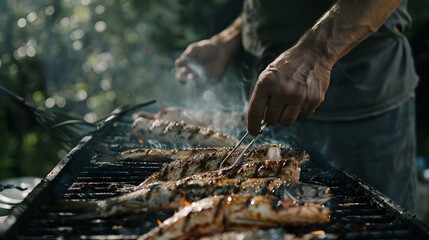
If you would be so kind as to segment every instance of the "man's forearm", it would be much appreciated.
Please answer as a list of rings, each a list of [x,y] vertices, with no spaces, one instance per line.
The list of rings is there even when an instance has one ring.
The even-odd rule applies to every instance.
[[[213,36],[211,39],[212,40],[217,43],[223,45],[227,51],[231,53],[232,56],[235,52],[237,52],[241,45],[241,33],[243,25],[243,20],[241,14],[240,16],[236,18],[234,22],[228,27],[221,32]]]
[[[297,45],[306,49],[311,49],[317,54],[324,58],[323,60],[331,67],[342,57],[357,45],[373,33],[377,31],[379,28],[395,10],[400,4],[402,0],[338,0],[328,12],[324,14],[310,30],[306,32],[298,42]]]

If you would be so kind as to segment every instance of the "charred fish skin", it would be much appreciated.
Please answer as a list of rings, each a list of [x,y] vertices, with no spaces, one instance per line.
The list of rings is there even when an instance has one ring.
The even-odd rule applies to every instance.
[[[209,178],[218,177],[223,175],[226,178],[255,178],[264,176],[267,177],[281,177],[293,179],[295,181],[299,181],[300,170],[298,161],[294,159],[281,159],[277,160],[258,160],[250,161],[244,164],[231,169],[227,168],[221,169],[217,171],[218,165],[213,162],[206,162],[198,167],[198,165],[188,165],[176,167],[172,164],[167,168],[163,168],[149,177],[137,187],[141,187],[154,182],[176,181],[186,177],[190,177],[195,179],[200,178]]]
[[[198,237],[232,229],[243,229],[251,226],[261,228],[283,226],[287,225],[298,226],[312,224],[322,224],[330,222],[330,211],[322,205],[312,204],[299,205],[290,200],[276,199],[272,197],[262,196],[255,196],[244,194],[236,195],[222,195],[205,198],[181,209],[157,227],[140,237],[139,240],[149,240],[156,239],[160,240],[177,239],[188,239],[191,237]]]
[[[186,109],[178,107],[171,106],[167,107],[161,104],[159,112],[155,114],[144,112],[139,112],[138,115],[147,119],[158,119],[178,122],[183,121],[190,124],[207,127],[212,127],[213,129],[226,130],[241,128],[245,125],[245,112],[233,111],[232,112],[226,111],[212,111],[192,109]]]
[[[163,165],[160,170],[147,178],[141,185],[143,185],[158,181],[175,181],[185,177],[219,169],[220,164],[227,155],[229,151],[222,151],[218,152],[206,153],[185,156],[178,160]],[[248,154],[244,155],[244,162],[257,161],[263,162],[264,161],[276,159],[288,159],[292,162],[296,162],[298,165],[308,161],[309,157],[306,152],[302,152],[299,154],[290,154],[291,151],[289,147],[284,147],[277,145],[262,145],[251,149],[250,149]],[[230,166],[235,160],[237,156],[241,153],[242,149],[235,152],[227,161],[225,165]]]
[[[188,160],[197,159],[194,161],[200,161],[206,157],[215,159],[218,161],[226,157],[227,154],[231,151],[232,147],[217,147],[195,148],[177,148],[173,149],[161,148],[141,148],[131,149],[120,152],[116,152],[106,149],[96,147],[94,150],[96,151],[97,155],[95,162],[119,162],[123,161],[136,162],[145,162],[149,161],[164,162],[169,162],[190,159]],[[300,152],[289,146],[284,146],[273,144],[269,145],[260,145],[253,148],[246,154],[247,158],[245,159],[260,159],[260,156],[266,156],[266,159],[284,158],[302,156],[302,161],[308,161],[308,155],[304,152]],[[242,150],[242,148],[237,150],[231,158],[238,157]],[[229,160],[228,164],[232,164],[233,160]],[[214,155],[211,158],[210,155]]]
[[[104,217],[127,212],[136,212],[144,210],[154,210],[165,209],[174,210],[184,206],[188,203],[210,196],[236,193],[258,195],[274,195],[284,199],[285,196],[283,191],[290,182],[300,180],[295,176],[299,175],[297,164],[292,161],[283,159],[284,160],[271,160],[263,162],[257,161],[246,163],[239,167],[231,169],[219,171],[213,171],[191,176],[177,181],[163,182],[156,182],[151,184],[139,186],[136,190],[130,193],[100,202],[99,206],[94,217],[99,213]]]
[[[239,167],[234,168],[230,170],[228,169],[221,170],[227,178],[236,178],[238,175],[244,179],[249,178],[276,177],[288,179],[294,181],[299,181],[300,169],[298,163],[295,159],[279,159],[275,160],[253,161],[243,165]]]
[[[97,156],[94,162],[97,163],[110,162],[108,163],[123,162],[170,162],[186,158],[192,155],[196,155],[207,154],[217,152],[228,152],[233,148],[225,147],[218,147],[196,148],[177,148],[173,149],[161,148],[139,148],[126,150],[121,152],[117,152],[106,149],[98,148],[98,147],[93,149],[97,152]]]
[[[231,179],[238,179],[245,180],[251,178],[276,178],[285,179],[291,181],[299,181],[300,171],[299,167],[298,162],[293,159],[277,159],[273,160],[258,161],[260,160],[246,162],[241,165],[236,166],[233,168],[225,168],[188,176],[186,179],[201,180],[209,178],[215,178],[215,177]]]
[[[99,202],[96,212],[89,212],[85,216],[90,218],[105,217],[126,213],[163,210],[176,210],[186,206],[192,202],[214,195],[233,193],[241,191],[240,184],[241,180],[235,179],[221,179],[207,179],[204,181],[190,181],[178,183],[172,182],[160,183],[162,184],[156,183],[127,194],[102,201]]]
[[[67,209],[74,209],[80,213],[75,219],[93,219],[103,217],[109,217],[121,214],[127,214],[147,211],[170,210],[177,210],[186,206],[193,202],[212,196],[221,195],[241,194],[271,196],[280,199],[290,199],[289,193],[293,193],[295,196],[292,200],[296,198],[303,200],[321,204],[327,201],[332,197],[328,187],[318,185],[294,182],[287,179],[275,178],[270,177],[245,179],[205,178],[194,179],[190,177],[176,182],[155,183],[132,192],[119,196],[96,202],[66,202]],[[305,189],[306,193],[300,195],[293,190],[297,188]],[[289,187],[291,183],[295,185],[291,188]]]
[[[241,231],[232,231],[220,233],[215,234],[198,238],[198,240],[235,240],[239,239],[246,240],[260,240],[264,239],[275,240],[286,240],[284,239],[292,240],[286,237],[292,234],[286,234],[282,228],[272,228],[270,229],[252,229]],[[296,237],[294,240],[299,240]]]
[[[271,228],[267,229],[252,229],[240,231],[231,231],[202,237],[197,240],[235,240],[239,239],[246,240],[322,240],[320,239],[329,240],[333,240],[338,238],[332,234],[314,234],[310,233],[297,235],[295,234],[285,232],[285,230],[281,228]]]
[[[180,122],[169,121],[157,119],[151,120],[141,117],[139,117],[133,122],[132,129],[133,134],[139,137],[140,142],[144,139],[156,139],[160,141],[165,141],[177,143],[187,143],[195,145],[201,145],[215,147],[232,147],[237,143],[237,139],[222,132],[213,130],[208,128],[200,127],[190,124],[188,124],[182,121]]]

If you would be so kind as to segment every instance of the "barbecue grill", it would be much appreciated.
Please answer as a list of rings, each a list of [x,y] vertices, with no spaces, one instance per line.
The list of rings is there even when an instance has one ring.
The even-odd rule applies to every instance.
[[[104,148],[116,151],[121,151],[126,149],[151,146],[150,141],[143,146],[131,135],[131,118],[127,116],[118,116],[107,120],[103,126],[89,136],[84,137],[78,145],[73,149],[67,155],[29,195],[21,204],[16,207],[1,226],[1,236],[6,239],[134,239],[152,229],[158,222],[174,214],[167,211],[147,214],[143,213],[88,220],[74,220],[68,217],[76,214],[75,210],[59,207],[62,200],[99,200],[120,195],[130,190],[130,187],[137,186],[146,178],[161,167],[161,163],[145,162],[129,162],[99,165],[91,163],[96,154],[94,148]],[[294,228],[290,227],[285,228],[286,232],[300,234],[317,231],[339,239],[429,239],[429,229],[411,214],[394,203],[382,194],[355,177],[331,165],[315,152],[310,152],[311,160],[302,167],[301,178],[303,182],[329,186],[333,195],[332,200],[328,203],[332,211],[331,222],[325,225]],[[174,145],[167,143],[156,147],[174,147]]]

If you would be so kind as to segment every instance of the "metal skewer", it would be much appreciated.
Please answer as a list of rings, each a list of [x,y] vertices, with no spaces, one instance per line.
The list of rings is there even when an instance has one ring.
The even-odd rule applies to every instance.
[[[220,168],[223,168],[223,165],[226,161],[236,150],[241,144],[244,140],[249,134],[248,130],[246,133],[241,139],[228,154],[222,161],[220,165]]]
[[[238,157],[233,164],[228,167],[228,168],[232,168],[240,164],[245,154],[248,150],[258,138],[260,135],[268,126],[263,120],[262,123],[261,129],[258,135],[246,146]],[[248,130],[246,133],[235,146],[222,161],[220,165],[221,170],[222,169],[224,164],[229,158],[237,149],[239,147],[249,134]]]

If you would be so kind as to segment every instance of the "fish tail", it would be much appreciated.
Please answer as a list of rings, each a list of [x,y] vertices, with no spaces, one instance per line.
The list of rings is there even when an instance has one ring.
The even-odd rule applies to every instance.
[[[113,162],[121,161],[121,152],[110,151],[112,150],[96,147],[94,147],[95,152],[96,150],[97,156],[97,157],[93,159],[92,163]]]
[[[65,220],[78,220],[91,219],[98,218],[102,216],[99,210],[99,203],[95,201],[87,201],[79,200],[81,201],[61,200],[63,201],[59,201],[58,206],[59,210],[65,212],[69,212],[73,213],[73,215],[65,216]]]

